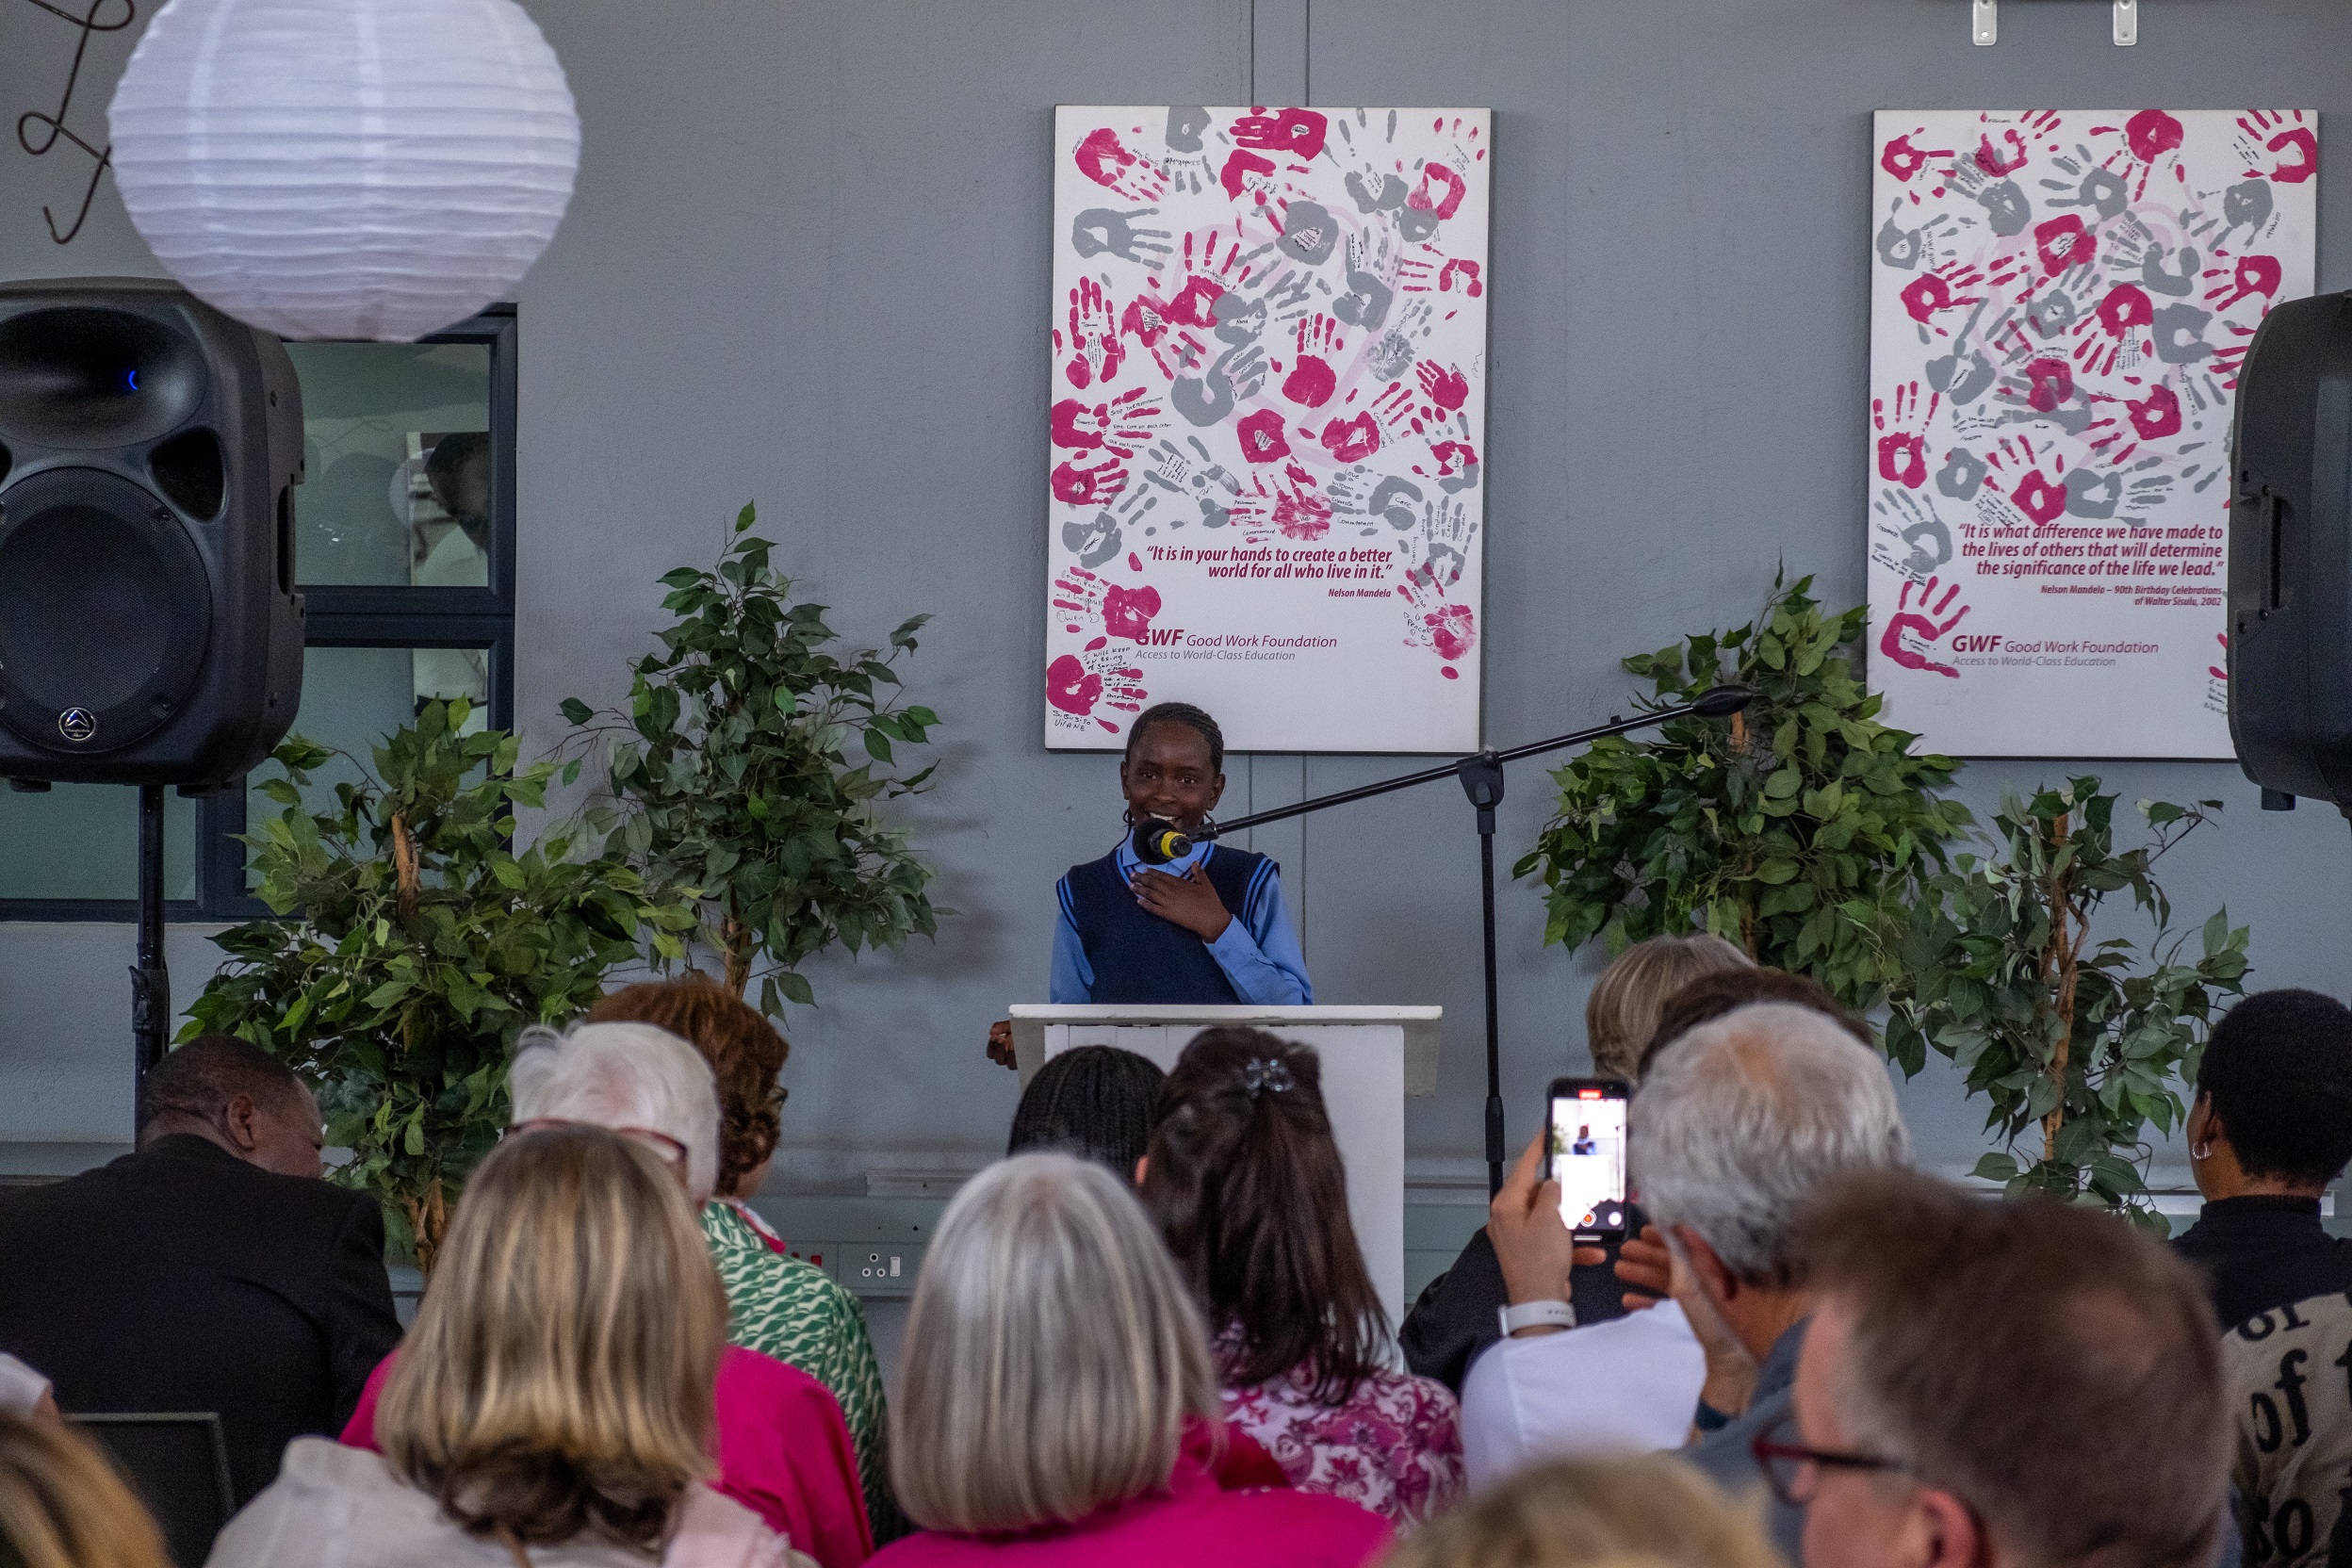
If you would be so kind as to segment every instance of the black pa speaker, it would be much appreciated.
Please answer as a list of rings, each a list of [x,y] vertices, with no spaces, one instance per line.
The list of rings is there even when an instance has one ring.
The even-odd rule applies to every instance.
[[[261,761],[287,730],[300,700],[303,603],[294,591],[292,485],[302,481],[302,420],[295,369],[277,337],[237,322],[168,282],[100,279],[0,285],[0,778],[210,787],[233,779]]]
[[[2289,301],[2274,307],[2257,332],[2240,371],[2232,430],[2233,485],[2229,539],[2229,696],[2231,737],[2245,772],[2267,791],[2352,804],[2352,293]]]

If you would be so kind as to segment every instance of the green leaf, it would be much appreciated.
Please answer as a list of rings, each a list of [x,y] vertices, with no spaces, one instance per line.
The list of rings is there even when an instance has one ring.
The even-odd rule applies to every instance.
[[[575,726],[586,725],[594,715],[586,704],[576,698],[565,698],[560,705],[560,710],[566,721]]]

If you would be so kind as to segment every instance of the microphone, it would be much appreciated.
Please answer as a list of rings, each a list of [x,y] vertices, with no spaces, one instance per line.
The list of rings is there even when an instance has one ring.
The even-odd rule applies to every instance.
[[[1725,717],[1740,711],[1751,703],[1756,694],[1752,689],[1735,684],[1723,684],[1710,688],[1693,700],[1692,707],[1698,714],[1707,717]]]
[[[1170,824],[1157,819],[1145,819],[1135,825],[1131,841],[1135,854],[1145,864],[1161,865],[1187,855],[1194,847],[1194,841]]]

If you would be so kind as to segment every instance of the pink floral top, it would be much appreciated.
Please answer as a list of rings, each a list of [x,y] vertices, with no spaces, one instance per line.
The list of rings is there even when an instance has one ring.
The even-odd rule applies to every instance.
[[[1400,1527],[1431,1519],[1463,1498],[1466,1486],[1458,1402],[1451,1391],[1433,1380],[1385,1370],[1365,1380],[1337,1407],[1315,1399],[1313,1368],[1305,1364],[1283,1376],[1252,1387],[1228,1388],[1222,1393],[1227,1420],[1266,1447],[1298,1490],[1332,1494],[1377,1512]]]

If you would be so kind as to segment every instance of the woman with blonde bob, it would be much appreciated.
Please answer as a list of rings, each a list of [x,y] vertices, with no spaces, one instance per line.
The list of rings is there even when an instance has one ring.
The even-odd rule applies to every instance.
[[[474,1564],[480,1568],[661,1562],[673,1568],[770,1568],[802,1560],[746,1509],[709,1489],[713,1383],[726,1332],[726,1301],[684,1195],[657,1154],[608,1130],[568,1124],[506,1139],[473,1173],[414,1327],[384,1385],[375,1421],[382,1454],[308,1437],[290,1444],[281,1475],[221,1535],[209,1568],[297,1568],[330,1560],[355,1568]]]
[[[0,1560],[27,1568],[169,1568],[160,1534],[136,1497],[90,1441],[57,1418],[0,1413]]]
[[[1415,1534],[1389,1558],[1383,1568],[1783,1568],[1753,1511],[1737,1506],[1685,1462],[1665,1455],[1558,1461],[1524,1470]]]
[[[974,1178],[949,1206],[918,1279],[890,1409],[892,1478],[902,1509],[925,1530],[879,1552],[876,1568],[1045,1568],[1117,1562],[1127,1568],[1215,1562],[1221,1568],[1359,1568],[1387,1544],[1386,1523],[1341,1499],[1280,1490],[1222,1493],[1209,1471],[1221,1438],[1219,1397],[1201,1323],[1151,1222],[1119,1179],[1102,1167],[1056,1152],[1005,1159]]]

